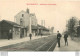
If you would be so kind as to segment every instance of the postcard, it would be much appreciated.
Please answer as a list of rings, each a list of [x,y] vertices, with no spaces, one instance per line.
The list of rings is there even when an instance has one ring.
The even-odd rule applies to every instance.
[[[63,1],[49,0],[0,0],[0,51],[43,51],[41,52],[46,51],[51,51],[49,52],[58,51],[80,51],[80,21],[80,1],[68,1],[64,0],[66,1],[61,0]]]

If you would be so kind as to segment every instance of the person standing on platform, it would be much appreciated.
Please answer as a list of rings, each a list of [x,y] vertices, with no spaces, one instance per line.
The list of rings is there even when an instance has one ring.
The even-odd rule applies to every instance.
[[[64,35],[65,45],[66,47],[66,43],[68,47],[68,42],[67,37],[68,39],[68,34],[66,32]]]
[[[58,47],[60,47],[60,43],[61,35],[58,30],[57,32],[57,37]]]
[[[31,41],[32,37],[32,34],[31,33],[29,35]]]

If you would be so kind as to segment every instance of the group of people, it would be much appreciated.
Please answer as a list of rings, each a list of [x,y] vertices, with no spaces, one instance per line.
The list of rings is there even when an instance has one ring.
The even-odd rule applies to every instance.
[[[58,30],[57,32],[57,37],[58,47],[60,47],[60,40],[62,36],[59,32]],[[68,42],[67,37],[68,39],[68,34],[66,33],[64,33],[64,35],[65,47],[67,45],[68,47]]]
[[[60,40],[62,36],[61,33],[60,34],[58,30],[57,33],[57,37],[58,47],[60,47]],[[68,47],[68,42],[67,37],[68,39],[68,34],[66,33],[64,33],[64,35],[65,47],[67,45]],[[32,34],[31,33],[29,35],[31,41],[32,38]],[[42,35],[41,34],[41,36],[42,36]]]

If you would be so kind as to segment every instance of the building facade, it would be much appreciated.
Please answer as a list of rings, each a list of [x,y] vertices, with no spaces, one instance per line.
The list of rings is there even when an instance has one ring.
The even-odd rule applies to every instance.
[[[13,22],[5,20],[2,20],[0,23],[0,39],[13,39],[20,38],[20,25],[17,24]]]
[[[29,36],[29,28],[30,30],[29,26],[30,22],[30,17],[31,19],[31,25],[36,27],[33,27],[36,29],[37,23],[36,15],[33,13],[29,13],[29,9],[25,10],[27,11],[23,11],[23,10],[17,14],[14,18],[16,23],[22,26],[23,28],[23,30],[21,30],[25,33],[21,35],[28,36]],[[31,26],[32,30],[32,34],[35,35],[36,34],[36,30],[32,29],[34,28],[32,27]]]
[[[38,33],[37,31],[38,35],[49,35],[50,34],[50,30],[43,26],[38,24],[37,27],[38,25]]]

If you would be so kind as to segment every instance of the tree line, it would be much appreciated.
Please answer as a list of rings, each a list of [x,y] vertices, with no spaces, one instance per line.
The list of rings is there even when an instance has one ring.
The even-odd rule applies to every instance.
[[[79,21],[77,17],[71,17],[68,21],[66,25],[66,30],[68,34],[72,37],[76,36],[74,37],[80,37],[80,19]]]

